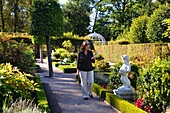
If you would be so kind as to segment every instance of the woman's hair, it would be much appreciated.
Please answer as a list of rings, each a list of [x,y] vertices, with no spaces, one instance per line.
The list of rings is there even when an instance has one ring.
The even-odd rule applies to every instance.
[[[85,50],[85,46],[90,45],[89,41],[87,40],[83,41],[83,42],[81,46],[81,50],[84,51]]]

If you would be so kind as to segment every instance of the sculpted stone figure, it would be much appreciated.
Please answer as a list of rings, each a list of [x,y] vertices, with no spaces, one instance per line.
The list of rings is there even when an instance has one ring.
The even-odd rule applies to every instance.
[[[129,78],[128,80],[128,75],[131,70],[131,67],[129,63],[129,56],[127,55],[122,55],[122,58],[121,56],[123,64],[119,71],[119,72],[121,76],[120,80],[121,80],[123,84],[124,85],[120,87],[119,86],[118,91],[123,90],[132,90],[133,86],[132,88]]]

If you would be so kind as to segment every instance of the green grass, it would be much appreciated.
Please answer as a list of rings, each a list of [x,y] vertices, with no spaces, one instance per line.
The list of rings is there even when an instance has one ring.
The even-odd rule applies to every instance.
[[[40,76],[38,75],[35,76],[36,80],[36,84],[37,82],[40,86],[40,91],[38,91],[36,92],[37,96],[37,102],[40,108],[48,113],[50,113],[50,109],[49,108],[47,99],[44,89],[43,85],[40,79]]]

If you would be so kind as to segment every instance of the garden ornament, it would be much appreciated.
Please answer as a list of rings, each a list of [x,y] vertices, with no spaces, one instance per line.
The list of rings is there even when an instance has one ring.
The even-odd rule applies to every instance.
[[[132,87],[129,79],[128,78],[129,72],[131,71],[131,67],[129,63],[129,56],[127,55],[122,55],[122,60],[123,64],[119,71],[119,72],[121,76],[120,80],[121,80],[123,84],[124,85],[117,89],[120,90],[130,90],[134,87]]]
[[[116,95],[124,99],[129,100],[135,100],[136,98],[136,93],[132,86],[131,87],[130,79],[129,81],[128,76],[131,70],[131,67],[129,63],[129,56],[127,55],[123,55],[121,56],[123,64],[120,69],[119,72],[121,76],[121,77],[120,79],[123,84],[123,85],[116,90],[113,90],[113,91],[115,94]]]

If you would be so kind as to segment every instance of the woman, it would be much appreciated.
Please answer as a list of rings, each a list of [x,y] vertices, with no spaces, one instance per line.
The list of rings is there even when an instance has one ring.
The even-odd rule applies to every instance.
[[[80,74],[81,83],[82,89],[82,97],[84,100],[88,100],[88,96],[91,96],[89,97],[93,98],[92,93],[92,88],[94,80],[93,71],[94,68],[92,66],[92,62],[94,63],[96,58],[94,57],[92,60],[93,55],[92,51],[89,50],[90,44],[86,39],[82,44],[81,49],[82,50],[78,53],[77,62],[77,66],[78,74]]]

